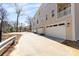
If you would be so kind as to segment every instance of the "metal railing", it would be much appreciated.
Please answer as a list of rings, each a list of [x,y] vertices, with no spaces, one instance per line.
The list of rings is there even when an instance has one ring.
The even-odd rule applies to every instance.
[[[13,44],[15,44],[16,38],[16,36],[13,36],[9,38],[4,41],[3,40],[0,44],[0,55],[1,55]]]
[[[57,18],[59,18],[69,14],[71,14],[71,7],[70,7],[66,8],[66,9],[62,11],[57,14]]]

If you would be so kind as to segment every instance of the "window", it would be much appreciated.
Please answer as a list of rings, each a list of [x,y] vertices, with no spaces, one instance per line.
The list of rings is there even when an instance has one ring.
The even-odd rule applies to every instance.
[[[52,10],[51,13],[52,13],[52,17],[54,17],[54,10]]]
[[[47,28],[51,26],[46,26]]]
[[[48,27],[52,27],[54,25],[48,25],[50,26],[46,26]]]
[[[52,25],[49,26],[52,27]]]
[[[46,21],[48,18],[47,17],[47,13],[46,16]]]
[[[70,25],[70,23],[67,23],[67,27],[71,26]]]
[[[37,20],[37,25],[38,23],[38,18]]]
[[[65,23],[61,23],[61,24],[58,25],[60,26],[65,25]]]
[[[56,27],[58,25],[56,24],[52,26]]]

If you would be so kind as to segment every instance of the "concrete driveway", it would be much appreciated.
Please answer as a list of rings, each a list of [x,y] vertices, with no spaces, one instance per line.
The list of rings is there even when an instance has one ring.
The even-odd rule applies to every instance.
[[[32,33],[28,32],[23,32],[25,33],[21,33],[22,35],[20,39],[19,38],[19,42],[15,47],[15,51],[14,49],[10,55],[11,56],[73,56],[71,55],[75,56],[73,55],[79,55],[79,50],[76,49],[65,45],[59,43],[53,40],[51,40],[45,37]]]

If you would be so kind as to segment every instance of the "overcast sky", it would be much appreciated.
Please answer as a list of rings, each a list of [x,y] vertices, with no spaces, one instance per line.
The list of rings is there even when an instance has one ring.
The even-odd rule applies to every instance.
[[[24,23],[26,25],[28,24],[24,21],[26,21],[26,16],[30,16],[33,17],[37,11],[41,4],[37,3],[22,3],[24,4],[20,3],[22,4],[18,4],[22,6],[23,10],[23,12],[22,13],[26,15],[21,17],[20,16],[19,21],[20,23]],[[16,21],[16,18],[15,7],[13,3],[6,3],[2,5],[4,6],[3,7],[7,10],[8,14],[8,17],[9,21]]]

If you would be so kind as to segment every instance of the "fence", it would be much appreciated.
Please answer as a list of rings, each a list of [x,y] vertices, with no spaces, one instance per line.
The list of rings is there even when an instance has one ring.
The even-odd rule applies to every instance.
[[[0,43],[0,55],[1,55],[13,44],[15,44],[16,38],[16,36],[13,36],[5,40]]]

